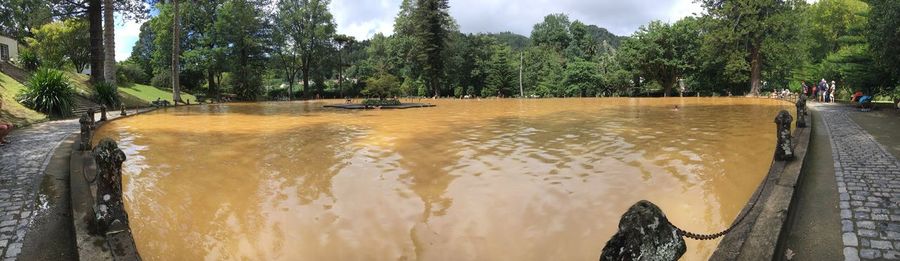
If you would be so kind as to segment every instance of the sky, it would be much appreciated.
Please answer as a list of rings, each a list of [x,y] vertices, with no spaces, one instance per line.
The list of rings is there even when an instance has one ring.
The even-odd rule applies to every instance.
[[[498,32],[509,31],[526,36],[530,35],[533,25],[541,21],[544,16],[553,13],[564,13],[569,15],[570,20],[577,20],[602,27],[617,35],[630,35],[641,26],[655,20],[674,22],[684,17],[703,12],[700,5],[690,0],[494,0],[450,0],[450,14],[455,19],[463,33]],[[354,36],[358,40],[368,39],[377,33],[391,34],[393,30],[393,21],[403,0],[332,0],[330,10],[334,16],[338,33]],[[138,38],[141,21],[123,21],[120,17],[116,23],[116,60],[121,61],[129,57],[133,46]]]

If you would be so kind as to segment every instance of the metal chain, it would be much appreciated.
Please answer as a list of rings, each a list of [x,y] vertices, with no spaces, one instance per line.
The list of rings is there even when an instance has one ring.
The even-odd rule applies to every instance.
[[[744,212],[741,215],[731,226],[724,230],[720,232],[712,234],[705,234],[693,233],[682,229],[676,226],[669,221],[669,225],[675,228],[678,234],[685,237],[696,240],[712,240],[721,237],[725,235],[731,231],[744,220],[744,219],[753,209],[756,205],[758,201],[761,197],[766,186],[769,180],[768,175],[764,180],[761,190],[759,192],[751,203],[751,206]]]

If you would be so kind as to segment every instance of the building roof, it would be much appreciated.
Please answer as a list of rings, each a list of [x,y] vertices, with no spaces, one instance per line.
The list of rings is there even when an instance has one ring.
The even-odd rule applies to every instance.
[[[16,39],[10,36],[8,36],[2,33],[0,33],[0,37],[5,38],[11,39],[12,40],[17,41]]]

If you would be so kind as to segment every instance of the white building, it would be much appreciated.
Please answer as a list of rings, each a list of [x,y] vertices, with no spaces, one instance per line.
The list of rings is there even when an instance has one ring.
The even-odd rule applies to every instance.
[[[0,61],[9,61],[14,60],[18,58],[18,42],[14,39],[0,34]]]

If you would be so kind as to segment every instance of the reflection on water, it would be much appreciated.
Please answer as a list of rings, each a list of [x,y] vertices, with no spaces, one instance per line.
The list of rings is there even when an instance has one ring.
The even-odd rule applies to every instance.
[[[675,224],[692,231],[716,232],[729,225],[768,170],[774,148],[774,115],[790,104],[762,99],[664,99],[467,100],[463,101],[437,100],[435,108],[402,110],[350,111],[321,108],[323,102],[270,103],[196,106],[162,110],[105,124],[97,135],[117,139],[129,158],[125,165],[125,197],[139,251],[147,260],[298,260],[596,260],[606,240],[615,232],[619,217],[632,203],[645,198],[659,204]],[[706,259],[718,243],[690,241],[686,259]]]

